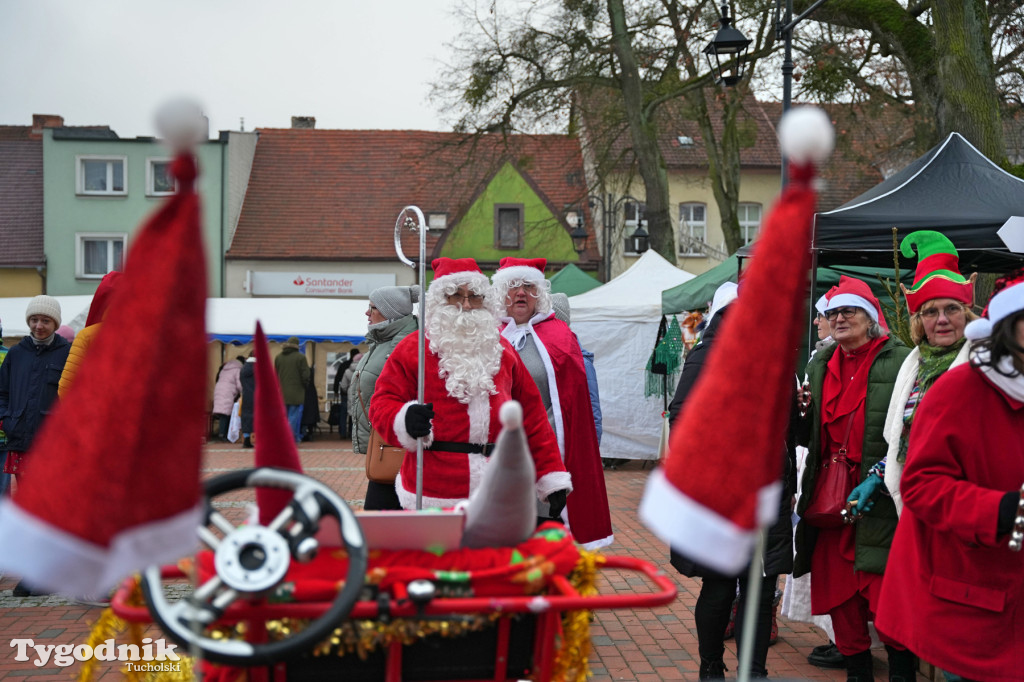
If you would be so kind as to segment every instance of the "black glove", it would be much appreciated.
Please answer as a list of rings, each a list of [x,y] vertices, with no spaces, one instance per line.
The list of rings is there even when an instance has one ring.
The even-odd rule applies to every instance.
[[[1004,494],[998,509],[997,530],[997,534],[1001,535],[1012,532],[1013,528],[1020,496],[1019,491],[1012,491]]]
[[[410,436],[417,438],[429,435],[431,430],[431,421],[434,417],[434,413],[431,402],[426,404],[411,404],[405,414],[405,423],[406,429]]]
[[[549,513],[550,518],[557,519],[560,515],[566,504],[567,491],[563,489],[551,493],[548,495]]]

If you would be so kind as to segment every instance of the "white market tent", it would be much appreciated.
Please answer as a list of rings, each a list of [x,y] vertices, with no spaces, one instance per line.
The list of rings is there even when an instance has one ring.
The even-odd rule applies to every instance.
[[[248,343],[254,334],[256,321],[260,321],[269,340],[282,341],[297,335],[302,343],[327,341],[361,343],[365,338],[368,323],[365,313],[369,302],[363,299],[294,298],[207,298],[206,326],[209,339],[226,342]],[[3,324],[3,334],[7,337],[25,336],[29,333],[24,314],[31,297],[0,298],[0,320]],[[55,296],[61,305],[62,321],[77,332],[84,328],[92,296]]]
[[[648,250],[632,267],[606,284],[569,299],[571,310],[571,326],[586,349],[594,352],[603,416],[602,458],[657,459],[662,426],[663,403],[660,397],[645,398],[644,393],[646,364],[654,346],[662,314],[661,303],[662,292],[692,279],[694,275],[674,266],[653,250]]]

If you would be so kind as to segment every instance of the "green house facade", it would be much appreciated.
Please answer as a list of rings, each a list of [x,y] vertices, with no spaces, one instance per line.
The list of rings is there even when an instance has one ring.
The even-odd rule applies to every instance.
[[[153,138],[120,139],[110,130],[84,130],[54,128],[43,131],[43,202],[44,248],[46,259],[46,293],[53,295],[86,295],[94,293],[98,283],[108,271],[120,269],[130,253],[133,237],[144,223],[174,191],[174,183],[168,171],[172,156],[169,149]],[[201,199],[203,239],[208,265],[208,296],[222,296],[222,268],[230,215],[226,209],[222,179],[227,173],[227,135],[201,144],[196,152],[199,168],[198,189]]]

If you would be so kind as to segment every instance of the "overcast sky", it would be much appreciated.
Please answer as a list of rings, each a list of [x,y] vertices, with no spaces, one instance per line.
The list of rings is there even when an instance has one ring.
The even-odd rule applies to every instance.
[[[0,0],[0,125],[30,125],[34,113],[63,115],[66,125],[108,125],[122,137],[154,135],[153,112],[170,97],[186,95],[200,102],[209,118],[211,137],[219,130],[238,130],[243,117],[246,131],[259,127],[289,127],[292,115],[315,116],[317,128],[448,129],[427,99],[430,87],[449,51],[444,47],[459,31],[451,12],[455,0],[153,0]]]

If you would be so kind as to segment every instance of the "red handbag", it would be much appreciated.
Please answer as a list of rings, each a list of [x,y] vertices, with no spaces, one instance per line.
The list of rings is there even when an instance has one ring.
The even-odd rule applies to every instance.
[[[843,512],[847,507],[847,499],[858,482],[859,476],[859,463],[850,461],[847,456],[847,445],[853,420],[851,415],[847,432],[842,445],[838,450],[828,455],[822,463],[810,502],[801,517],[806,523],[819,528],[838,528],[844,525]]]

